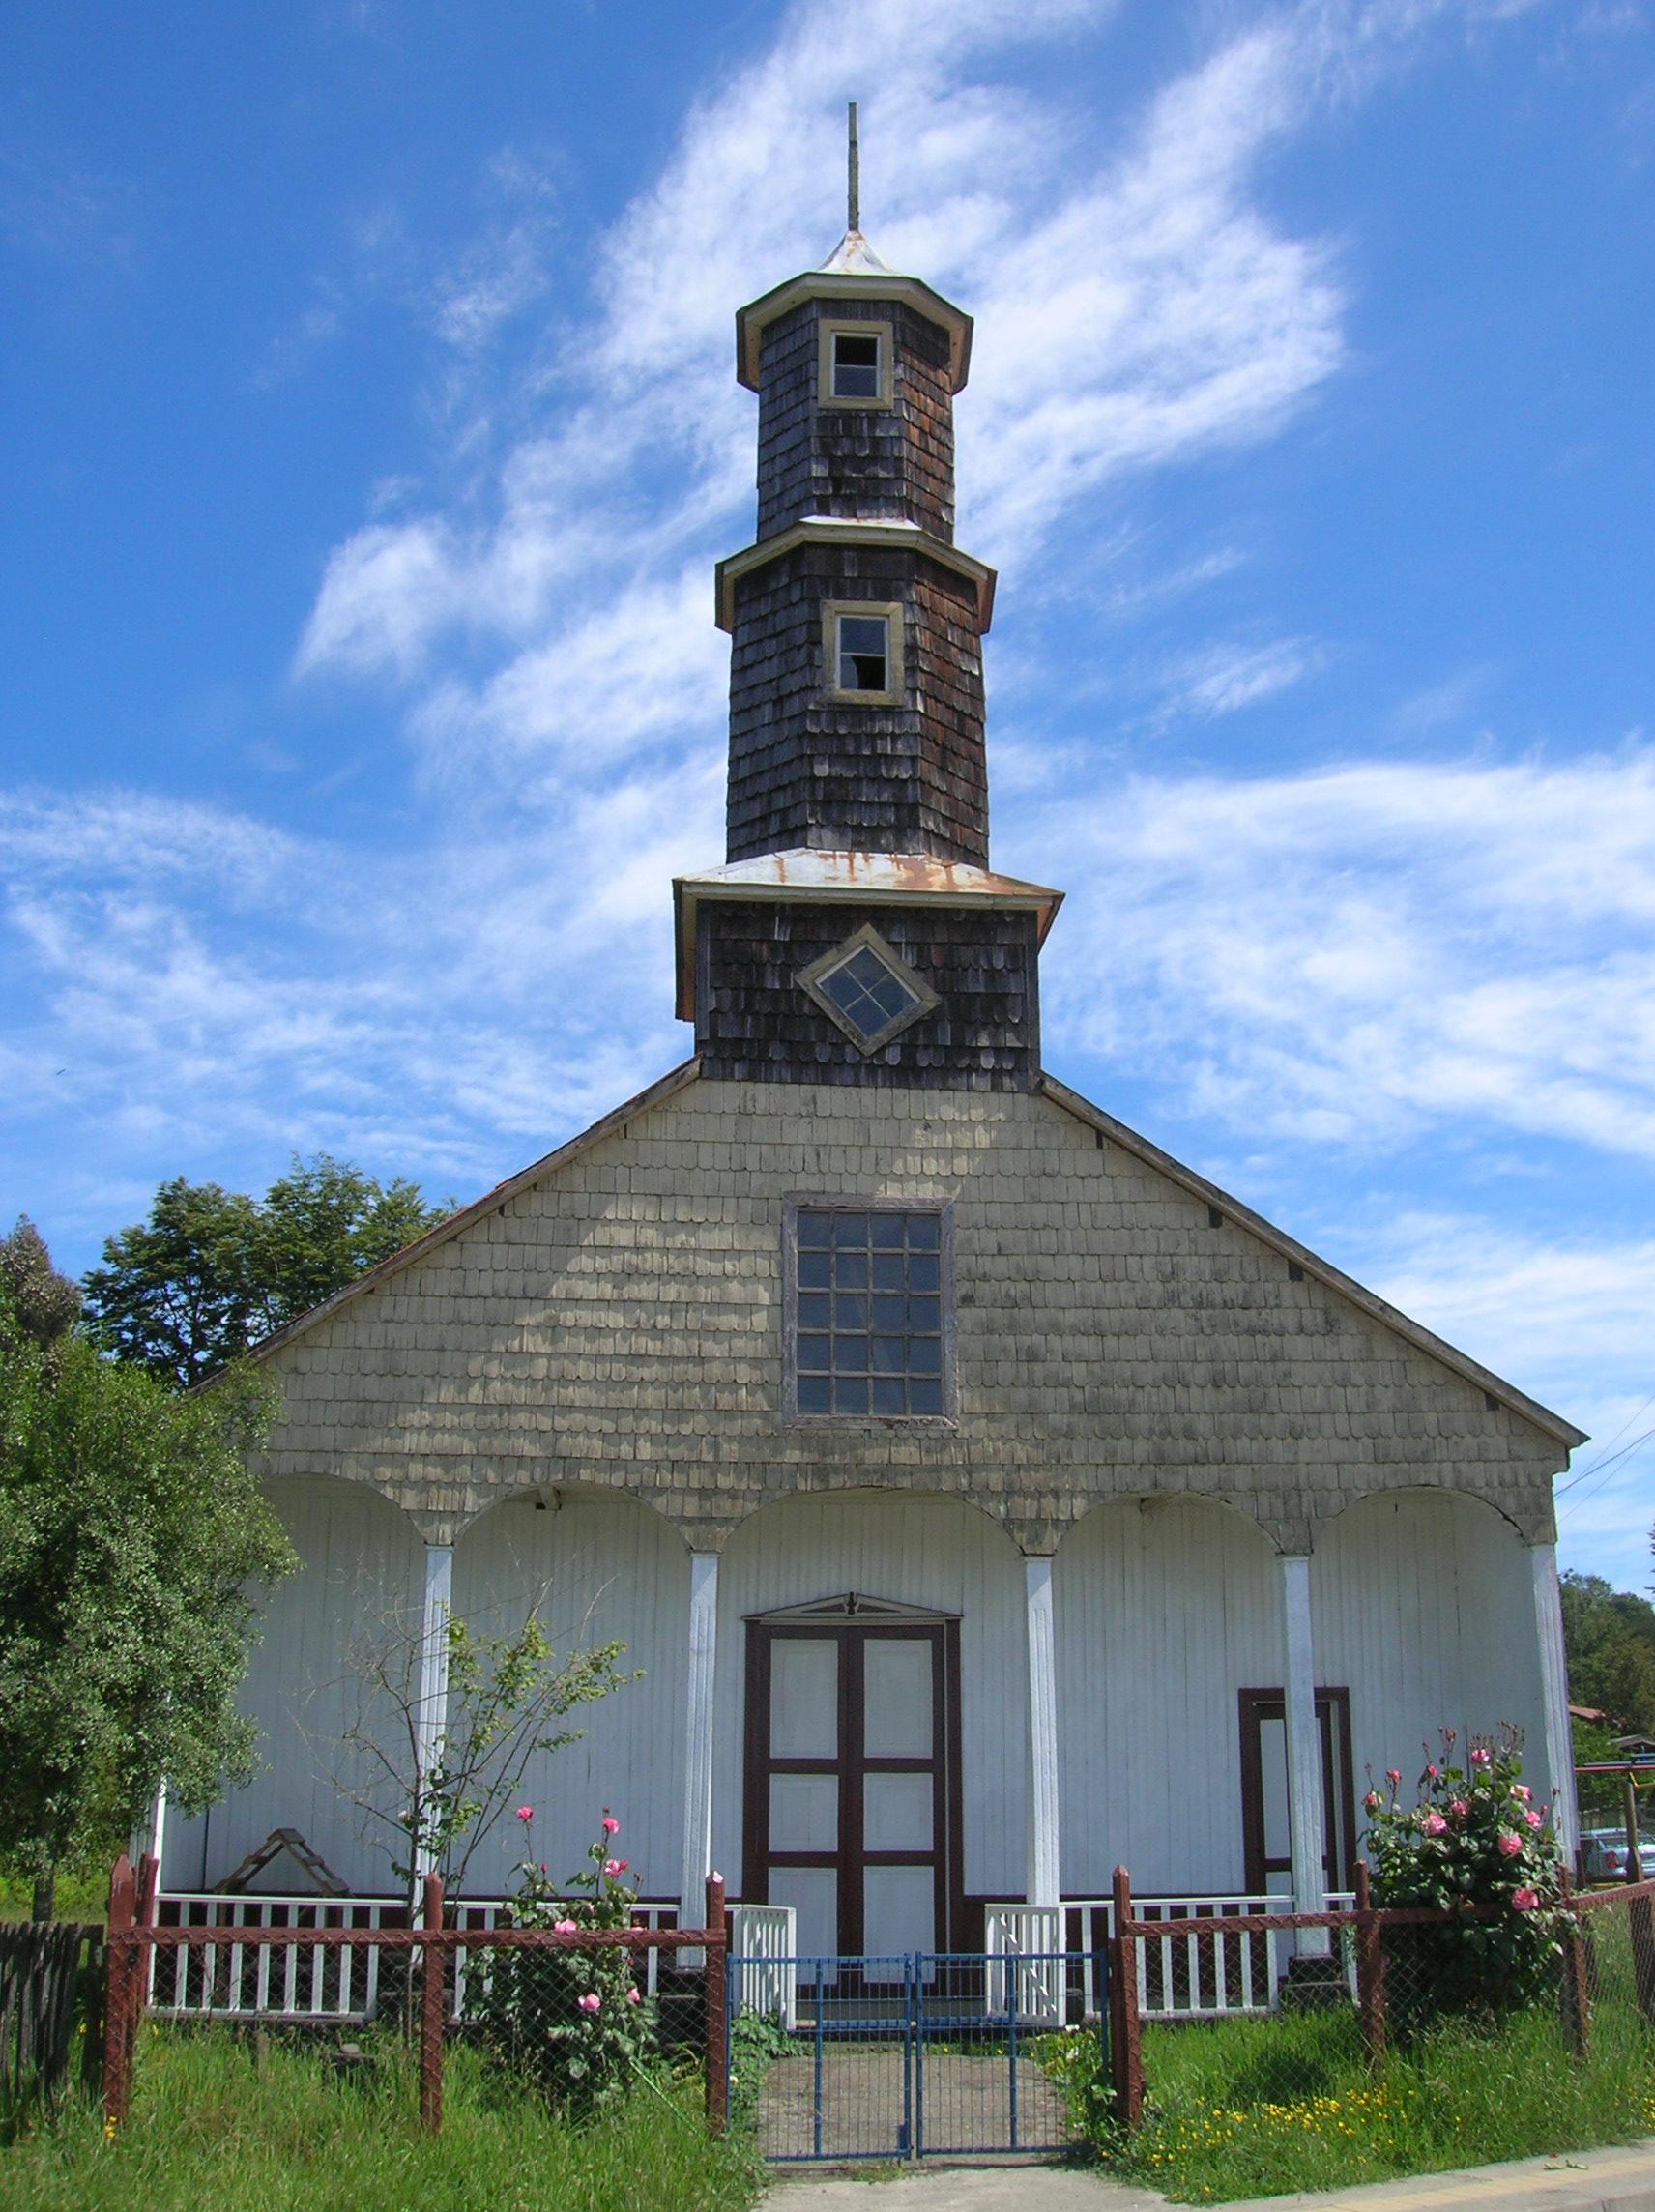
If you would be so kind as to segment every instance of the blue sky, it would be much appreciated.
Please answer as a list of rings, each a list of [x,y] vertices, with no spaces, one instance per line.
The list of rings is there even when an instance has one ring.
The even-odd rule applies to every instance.
[[[996,864],[1069,889],[1046,960],[1051,1068],[1594,1434],[1559,1504],[1563,1560],[1644,1587],[1655,1498],[1655,626],[1652,623],[1655,19],[1642,0],[915,0],[702,7],[325,0],[149,10],[15,0],[0,67],[0,658],[5,666],[0,1213],[29,1212],[74,1269],[173,1173],[261,1191],[293,1152],[323,1149],[466,1198],[684,1057],[671,1010],[669,875],[720,857],[726,642],[711,625],[711,563],[750,537],[754,402],[733,381],[733,307],[831,249],[842,222],[842,102],[862,101],[865,227],[887,261],[918,271],[977,316],[973,377],[959,404],[962,543],[1002,569],[989,665]]]

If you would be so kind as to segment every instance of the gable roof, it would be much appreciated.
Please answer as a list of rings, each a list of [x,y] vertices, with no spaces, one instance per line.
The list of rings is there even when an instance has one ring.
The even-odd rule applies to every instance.
[[[265,1358],[406,1267],[419,1262],[523,1191],[585,1152],[639,1114],[664,1101],[691,1083],[699,1073],[700,1060],[692,1057],[566,1143],[461,1208],[307,1312],[251,1348],[248,1356],[256,1361]]]
[[[1038,1094],[1203,1202],[1219,1209],[1229,1219],[1375,1321],[1571,1450],[1588,1440],[1585,1433],[1394,1307],[1235,1198],[1055,1078],[1042,1073]],[[700,1059],[692,1057],[563,1145],[499,1184],[251,1350],[249,1357],[261,1361],[405,1268],[416,1264],[521,1193],[558,1172],[637,1117],[686,1090],[700,1075]]]
[[[1177,1185],[1215,1208],[1269,1247],[1378,1322],[1570,1448],[1587,1441],[1587,1435],[1381,1298],[1234,1197],[1050,1075],[1041,1074],[1040,1092],[1077,1120],[1099,1132]]]

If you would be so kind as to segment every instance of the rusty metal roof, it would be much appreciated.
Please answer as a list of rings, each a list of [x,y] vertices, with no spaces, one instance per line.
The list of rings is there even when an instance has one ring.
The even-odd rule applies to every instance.
[[[1060,890],[924,854],[834,851],[796,848],[758,856],[674,881],[678,968],[678,1016],[685,1021],[695,1019],[696,911],[702,900],[841,900],[871,904],[895,903],[961,907],[989,904],[1036,914],[1038,943],[1043,944],[1064,894]]]

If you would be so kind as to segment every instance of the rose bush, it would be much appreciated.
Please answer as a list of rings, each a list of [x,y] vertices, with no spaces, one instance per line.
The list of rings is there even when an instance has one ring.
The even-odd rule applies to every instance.
[[[596,1948],[505,1949],[477,1954],[471,1972],[486,1971],[486,1987],[474,2012],[481,2038],[497,2062],[539,2089],[550,2105],[579,2116],[620,2097],[658,2050],[655,2010],[638,1986],[641,1959],[624,1945]],[[560,1886],[548,1880],[546,1867],[531,1855],[522,1862],[511,1910],[512,1925],[570,1935],[586,1930],[628,1927],[638,1893],[624,1880],[628,1861],[614,1856],[610,1846],[621,1824],[605,1810],[598,1839],[588,1851],[589,1868]],[[527,1842],[532,1834],[533,1808],[518,1809]]]
[[[1454,1924],[1390,1928],[1385,1936],[1387,2007],[1403,2033],[1442,2016],[1492,2020],[1514,2009],[1555,2001],[1562,1956],[1562,1857],[1543,1806],[1535,1806],[1523,1776],[1515,1732],[1505,1729],[1492,1748],[1472,1749],[1464,1768],[1456,1763],[1456,1732],[1443,1731],[1441,1761],[1428,1761],[1418,1780],[1414,1804],[1404,1804],[1398,1770],[1387,1770],[1388,1796],[1372,1788],[1364,1799],[1373,1902],[1387,1908],[1427,1907],[1458,1914]]]

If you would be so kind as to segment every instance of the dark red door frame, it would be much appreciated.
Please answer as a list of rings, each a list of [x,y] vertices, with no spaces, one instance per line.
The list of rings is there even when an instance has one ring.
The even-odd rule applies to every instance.
[[[964,1923],[959,1624],[958,1619],[772,1621],[760,1617],[747,1621],[742,1895],[747,1902],[766,1902],[773,1866],[832,1866],[836,1872],[838,1949],[846,1956],[860,1955],[864,1946],[863,1877],[868,1866],[932,1865],[935,1873],[937,1948],[946,1950],[960,1942]],[[773,1758],[770,1753],[771,1651],[781,1639],[833,1641],[837,1646],[837,1750],[832,1758]],[[927,1642],[932,1649],[932,1750],[929,1758],[864,1755],[865,1651],[870,1640]],[[866,1849],[864,1778],[869,1773],[920,1771],[929,1768],[933,1779],[933,1846],[927,1852]],[[776,1852],[770,1848],[770,1776],[789,1772],[833,1774],[838,1782],[837,1851]]]

